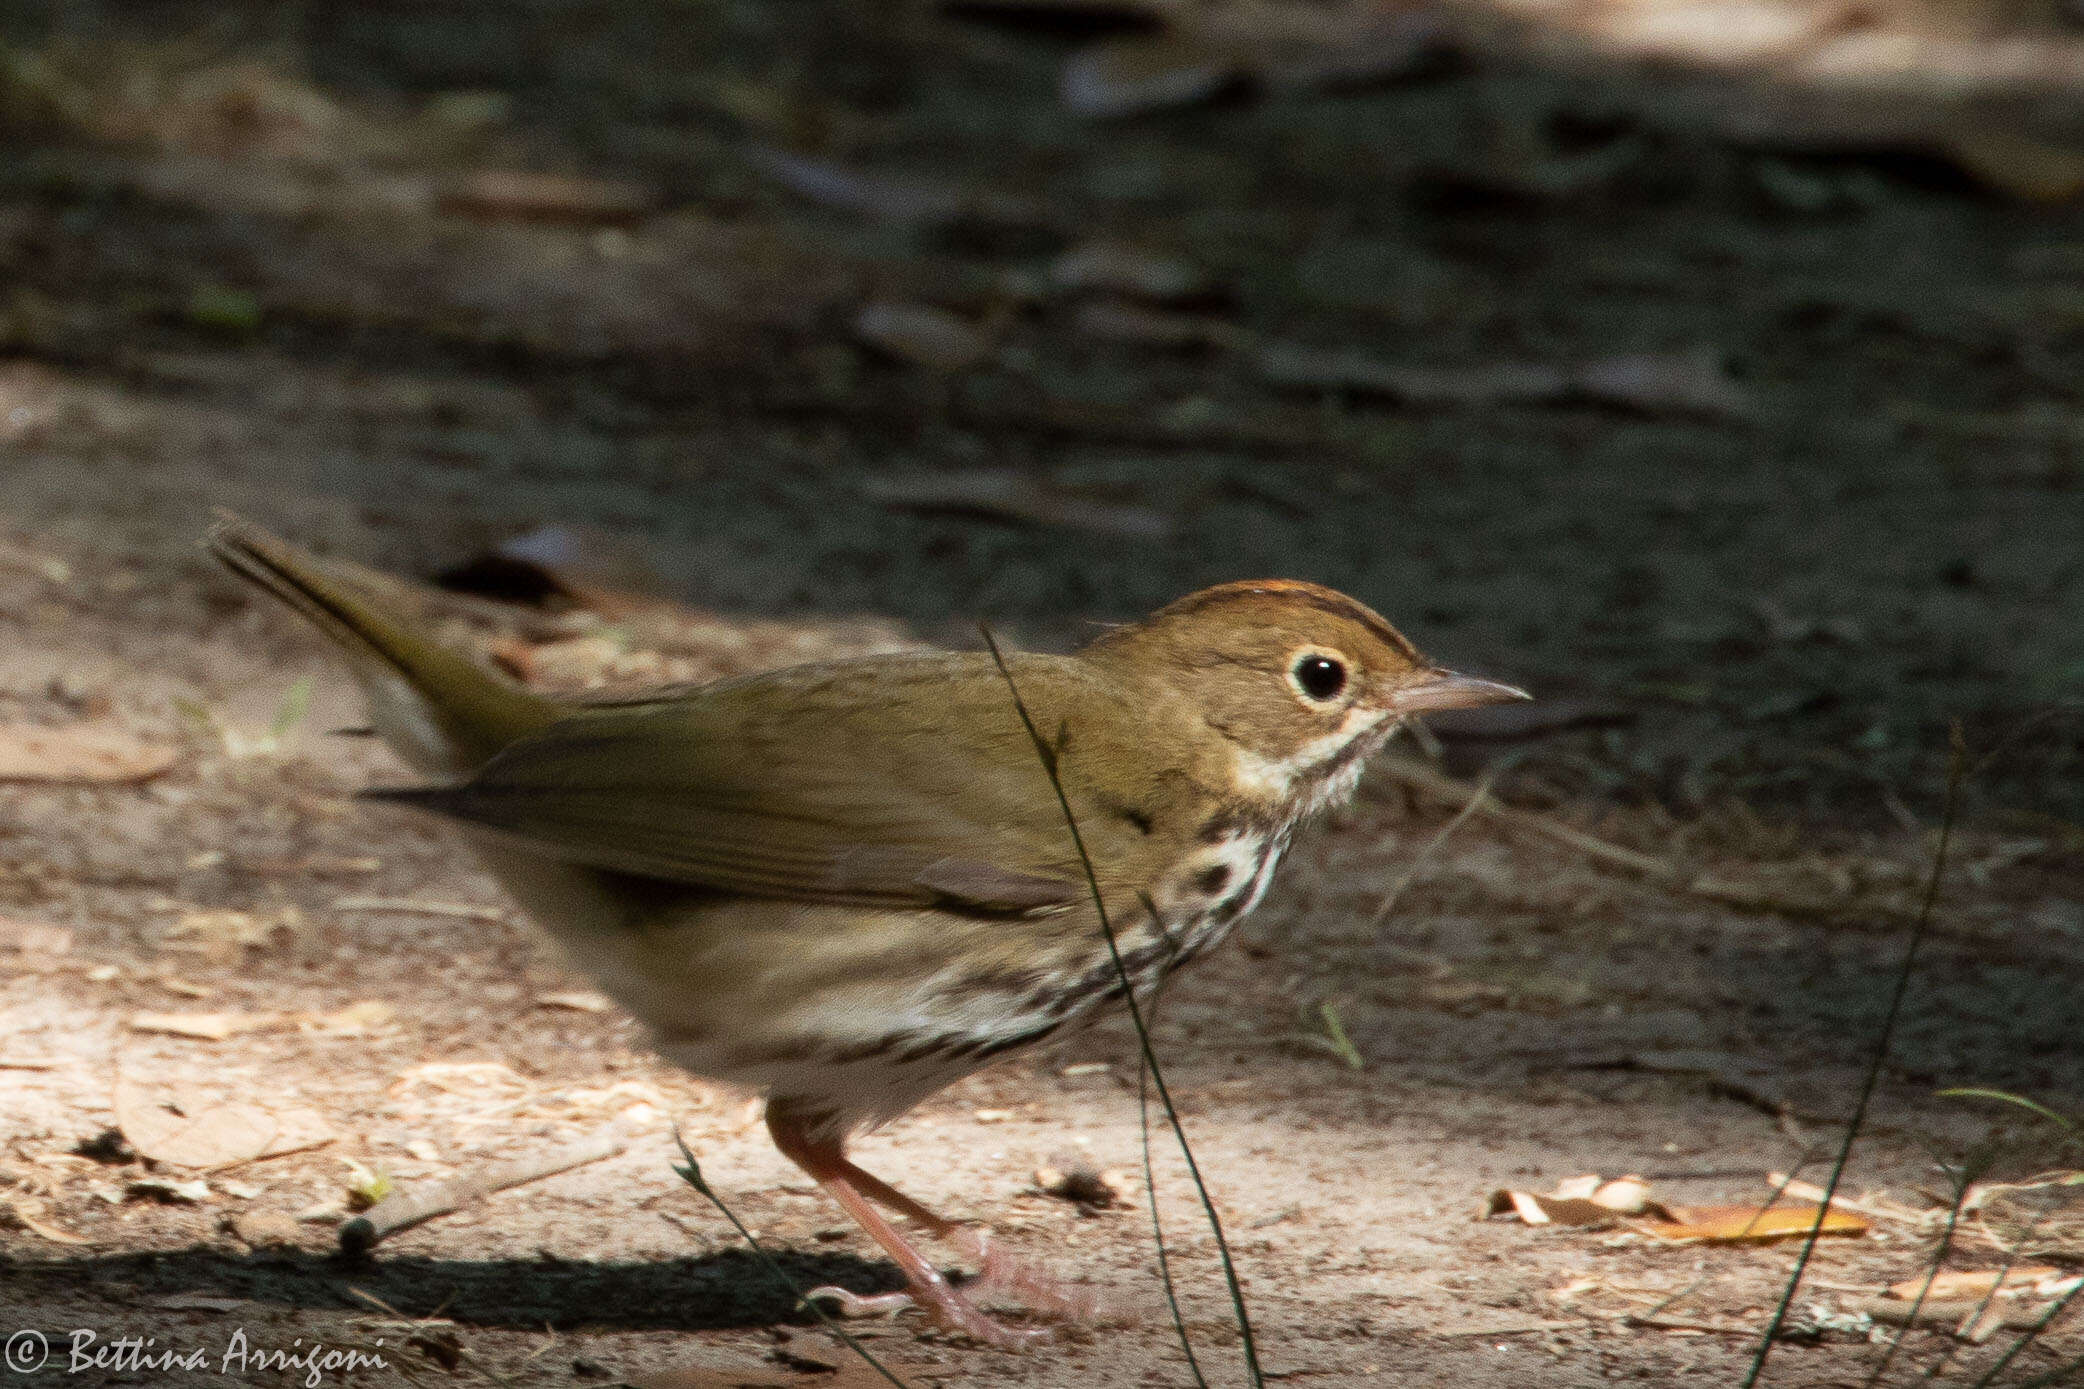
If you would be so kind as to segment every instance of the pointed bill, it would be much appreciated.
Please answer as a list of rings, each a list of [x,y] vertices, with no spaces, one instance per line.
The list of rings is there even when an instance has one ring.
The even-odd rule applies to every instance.
[[[1513,702],[1533,698],[1526,691],[1504,683],[1444,670],[1434,670],[1417,682],[1397,692],[1391,703],[1395,713],[1403,716]]]

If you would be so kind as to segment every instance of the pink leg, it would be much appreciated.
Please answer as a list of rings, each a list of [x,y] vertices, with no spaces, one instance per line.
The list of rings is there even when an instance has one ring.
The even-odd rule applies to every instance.
[[[785,1110],[770,1106],[767,1123],[779,1150],[818,1182],[896,1262],[911,1288],[908,1293],[865,1297],[837,1288],[818,1288],[809,1295],[838,1301],[844,1316],[894,1311],[916,1302],[941,1326],[1003,1349],[1024,1346],[1047,1337],[1048,1331],[1020,1331],[1005,1327],[974,1306],[871,1202],[879,1202],[912,1220],[935,1236],[957,1238],[981,1258],[985,1268],[979,1286],[1008,1288],[1069,1309],[1073,1300],[1057,1295],[1043,1296],[1044,1280],[1008,1272],[985,1238],[940,1216],[847,1160],[839,1141],[814,1139]]]

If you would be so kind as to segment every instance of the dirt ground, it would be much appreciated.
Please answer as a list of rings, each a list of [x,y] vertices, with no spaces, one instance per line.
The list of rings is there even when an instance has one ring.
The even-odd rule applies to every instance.
[[[1738,1383],[1798,1250],[1480,1219],[1492,1191],[1634,1172],[1676,1206],[1763,1200],[1773,1171],[1823,1181],[1885,1015],[1940,817],[1951,720],[1970,749],[1959,841],[1845,1185],[1877,1212],[1867,1235],[1820,1242],[1766,1383],[2059,1383],[2084,1350],[2074,1311],[2026,1347],[1913,1329],[1887,1368],[1858,1311],[1927,1267],[2084,1269],[2084,1186],[1999,1191],[1938,1251],[1959,1174],[1999,1183],[2084,1167],[2059,1125],[1968,1086],[2084,1111],[2084,741],[2082,219],[2060,190],[2084,103],[2050,84],[2024,115],[1969,90],[1763,101],[1759,73],[1677,73],[1461,5],[1364,87],[1279,83],[1111,122],[1066,111],[1059,82],[1100,45],[1171,40],[1140,7],[743,4],[318,5],[256,2],[138,10],[29,2],[0,17],[0,724],[114,727],[176,756],[139,785],[0,784],[0,1336],[38,1329],[61,1349],[22,1383],[290,1384],[301,1372],[225,1363],[227,1346],[360,1348],[385,1360],[324,1383],[867,1384],[671,1166],[675,1124],[714,1186],[800,1283],[894,1286],[891,1266],[770,1147],[746,1100],[674,1072],[556,961],[435,827],[349,799],[402,769],[348,728],[361,713],[318,642],[208,568],[195,543],[215,505],[385,570],[430,578],[538,526],[581,526],[601,584],[653,597],[605,616],[428,596],[455,635],[555,683],[695,678],[996,628],[1042,647],[1218,580],[1276,573],[1331,582],[1373,603],[1440,658],[1538,691],[1526,714],[1441,726],[1300,847],[1238,942],[1173,986],[1156,1037],[1243,1276],[1268,1377],[1284,1384]],[[1035,1190],[1037,1166],[1139,1170],[1133,1039],[1115,1022],[955,1087],[859,1146],[861,1162],[1100,1296],[1101,1323],[1019,1356],[934,1339],[906,1317],[861,1330],[910,1384],[1187,1385],[1140,1208],[1091,1211]],[[615,1128],[627,1150],[397,1234],[360,1260],[333,1250],[348,1189],[377,1173],[406,1189]],[[1159,1146],[1156,1186],[1208,1381],[1245,1382],[1211,1247],[1175,1154]],[[1981,55],[2042,14],[1872,5],[1830,35],[1916,34]],[[224,1168],[141,1159],[184,1120],[219,1138],[239,1103],[297,1150]],[[205,1354],[202,1368],[63,1364],[72,1329]],[[1487,777],[1508,813],[1454,811]],[[1690,10],[1579,4],[1558,17]]]

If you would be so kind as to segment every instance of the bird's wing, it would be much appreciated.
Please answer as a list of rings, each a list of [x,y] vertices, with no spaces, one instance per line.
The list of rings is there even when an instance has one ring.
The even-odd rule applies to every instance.
[[[1087,895],[1086,879],[1047,773],[996,671],[967,657],[921,657],[796,670],[633,705],[585,708],[498,754],[461,785],[376,793],[509,834],[569,861],[752,895],[889,906],[951,904],[982,912],[1019,913],[1076,904]],[[1014,669],[1047,737],[1077,739],[1077,718],[1058,718],[1057,710],[1079,704],[1076,669],[1058,658],[1025,657]],[[1087,786],[1075,755],[1058,761],[1094,861],[1112,862],[1117,839],[1149,836],[1146,817],[1115,812]]]

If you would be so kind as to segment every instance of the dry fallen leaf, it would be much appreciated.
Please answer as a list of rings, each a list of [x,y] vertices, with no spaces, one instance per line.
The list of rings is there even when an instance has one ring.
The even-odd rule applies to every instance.
[[[166,772],[176,761],[176,751],[108,726],[80,725],[58,728],[21,724],[0,725],[0,781],[43,782],[69,784],[119,784],[145,781]]]
[[[443,212],[486,220],[510,220],[580,224],[623,224],[638,220],[653,209],[658,199],[650,190],[631,183],[579,176],[525,171],[482,170],[469,175],[439,197],[438,207]]]
[[[589,1013],[601,1013],[612,1007],[612,1001],[605,996],[591,991],[548,992],[537,996],[536,1001],[539,1006],[550,1008]]]
[[[1106,39],[1071,56],[1060,73],[1059,97],[1074,114],[1097,118],[1120,117],[1199,102],[1242,82],[1270,92],[1294,92],[1400,77],[1429,58],[1445,38],[1444,25],[1428,7],[1396,8],[1368,0],[1329,5],[1272,4],[1233,0],[1225,5],[1173,7],[1163,32]]]
[[[44,1219],[45,1203],[39,1198],[19,1195],[9,1197],[0,1202],[0,1208],[10,1213],[25,1229],[50,1242],[77,1246],[92,1243],[88,1239],[61,1228]]]
[[[301,1015],[297,1020],[300,1024],[338,1035],[357,1035],[377,1030],[391,1022],[395,1016],[396,1008],[384,1000],[361,1000],[324,1013]]]
[[[0,916],[0,951],[22,954],[55,955],[70,953],[74,942],[73,932],[69,928]]]
[[[1118,300],[1100,300],[1079,304],[1071,316],[1072,327],[1080,334],[1096,340],[1171,350],[1215,349],[1234,346],[1245,340],[1246,335],[1229,323],[1212,315],[1155,309]]]
[[[172,1166],[207,1170],[331,1143],[334,1133],[319,1114],[307,1109],[271,1110],[239,1101],[220,1101],[186,1092],[164,1095],[120,1076],[115,1089],[114,1104],[118,1125],[124,1137],[141,1156]]]
[[[276,1209],[234,1213],[226,1222],[231,1233],[252,1249],[277,1247],[295,1248],[303,1243],[303,1233],[298,1222],[288,1214]]]
[[[970,187],[934,176],[850,166],[753,146],[747,153],[748,160],[780,185],[808,201],[893,225],[924,228],[969,222],[1018,226],[1047,224],[1051,215],[1043,204],[993,190]]]
[[[2042,1266],[2017,1265],[2007,1270],[1948,1270],[1928,1278],[1922,1276],[1894,1284],[1887,1290],[1890,1297],[1901,1300],[1945,1301],[1984,1297],[1997,1290],[1999,1296],[2016,1297],[2039,1291],[2038,1285],[2047,1279],[2060,1279],[2063,1270]]]
[[[296,907],[287,907],[266,915],[230,910],[188,909],[164,931],[163,941],[169,949],[195,952],[221,960],[233,959],[249,948],[263,948],[272,943],[277,933],[283,931],[294,932],[301,924],[301,914]]]
[[[286,1015],[271,1012],[263,1013],[220,1011],[188,1013],[137,1013],[127,1021],[132,1031],[181,1036],[205,1040],[222,1041],[238,1033],[261,1030],[282,1026]]]
[[[1096,118],[1114,118],[1190,104],[1206,99],[1227,87],[1240,75],[1237,57],[1186,35],[1163,34],[1109,40],[1085,48],[1068,59],[1059,77],[1059,96],[1066,108],[1078,115]]]
[[[1856,1237],[1867,1233],[1871,1227],[1865,1219],[1835,1208],[1825,1213],[1819,1229],[1817,1205],[1781,1205],[1764,1208],[1740,1204],[1670,1208],[1670,1219],[1646,1222],[1637,1227],[1658,1238],[1669,1241],[1766,1242],[1780,1239],[1805,1237],[1815,1228],[1823,1235]]]
[[[1049,273],[1053,284],[1070,291],[1115,294],[1164,304],[1205,297],[1212,291],[1212,284],[1202,270],[1187,262],[1123,242],[1092,239],[1068,250],[1051,263]]]
[[[1508,1189],[1494,1191],[1487,1202],[1486,1216],[1512,1213],[1529,1225],[1549,1224],[1587,1226],[1613,1224],[1622,1216],[1648,1214],[1662,1218],[1671,1216],[1668,1208],[1651,1197],[1649,1185],[1641,1178],[1633,1175],[1608,1180],[1593,1173],[1562,1180],[1553,1192],[1543,1195]]]
[[[896,359],[939,372],[954,373],[973,367],[988,359],[996,348],[996,335],[984,327],[938,306],[914,303],[880,302],[864,305],[855,316],[853,328],[856,338]]]
[[[177,1293],[151,1299],[148,1305],[164,1310],[226,1312],[236,1311],[252,1306],[252,1302],[242,1299],[195,1293]]]

